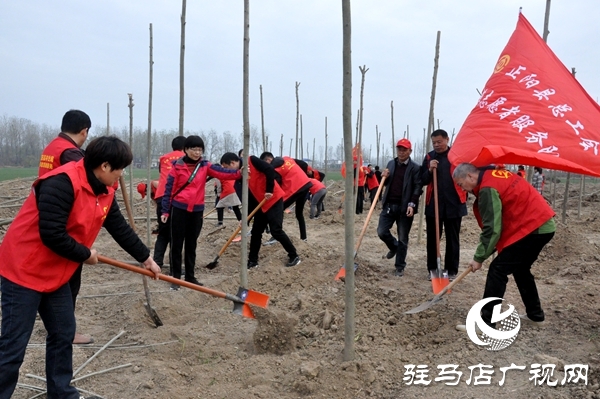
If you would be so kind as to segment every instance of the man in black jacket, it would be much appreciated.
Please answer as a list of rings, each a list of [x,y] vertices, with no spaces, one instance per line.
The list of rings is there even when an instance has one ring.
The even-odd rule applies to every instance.
[[[385,187],[382,199],[382,211],[380,215],[377,231],[379,237],[389,249],[386,258],[390,259],[395,256],[395,276],[402,277],[406,266],[406,259],[409,236],[414,217],[418,209],[417,205],[422,191],[419,165],[410,158],[412,150],[411,142],[407,139],[402,139],[397,142],[397,157],[388,162],[387,166],[382,173],[382,177],[386,178],[384,183]],[[398,239],[394,238],[390,230],[395,222],[396,223]]]

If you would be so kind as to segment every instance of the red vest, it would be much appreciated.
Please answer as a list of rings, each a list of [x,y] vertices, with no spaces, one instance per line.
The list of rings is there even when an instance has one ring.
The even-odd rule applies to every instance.
[[[310,179],[312,185],[309,189],[309,191],[312,195],[316,194],[319,190],[326,188],[326,186],[321,182],[314,178]]]
[[[367,175],[367,183],[368,189],[369,191],[375,188],[377,188],[379,187],[379,183],[375,174],[376,173],[372,173],[369,177],[369,175]]]
[[[39,165],[38,176],[41,177],[52,170],[61,166],[60,157],[65,150],[73,148],[79,148],[74,143],[62,137],[56,137],[46,146],[42,152]]]
[[[297,192],[310,181],[309,177],[304,172],[291,157],[284,156],[284,164],[275,169],[281,176],[282,180],[281,188],[284,190],[284,202]]]
[[[248,183],[248,187],[255,199],[260,202],[265,197],[266,189],[266,176],[262,173],[256,170],[249,157],[248,160],[248,166],[249,170]],[[274,183],[273,196],[262,206],[261,210],[265,213],[280,199],[284,198],[284,192],[276,181]]]
[[[499,253],[506,247],[516,242],[536,230],[556,214],[534,187],[525,180],[506,170],[485,170],[480,185],[472,191],[477,196],[481,188],[492,188],[498,191],[502,204],[502,229],[500,238],[496,246]],[[477,200],[472,208],[480,226],[482,224]]]
[[[76,241],[89,248],[92,246],[108,213],[114,197],[114,191],[113,187],[107,187],[108,194],[95,195],[88,182],[82,160],[75,162],[71,162],[48,173],[34,183],[32,191],[9,228],[0,247],[0,275],[9,280],[24,287],[40,292],[53,292],[69,281],[79,264],[58,255],[42,243],[39,232],[39,217],[34,190],[40,180],[62,173],[66,173],[72,182],[75,199],[66,226],[67,233]]]
[[[176,150],[169,153],[165,154],[159,158],[159,179],[158,186],[156,189],[155,197],[158,198],[162,197],[164,194],[167,178],[168,175],[173,165],[173,161],[174,161],[184,156],[185,155],[184,151]]]

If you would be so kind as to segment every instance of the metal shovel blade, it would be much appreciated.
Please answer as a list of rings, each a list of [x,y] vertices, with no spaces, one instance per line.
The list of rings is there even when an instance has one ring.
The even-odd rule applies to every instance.
[[[254,319],[255,317],[253,312],[251,308],[248,304],[242,303],[234,302],[233,313],[240,315],[244,317]]]

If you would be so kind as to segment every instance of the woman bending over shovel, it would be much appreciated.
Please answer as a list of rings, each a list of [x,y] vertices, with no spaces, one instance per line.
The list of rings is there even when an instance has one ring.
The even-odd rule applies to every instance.
[[[124,219],[114,196],[114,185],[132,160],[132,153],[127,144],[115,137],[103,136],[92,141],[87,147],[84,158],[76,162],[71,162],[52,170],[34,182],[32,190],[6,234],[0,248],[0,282],[2,314],[0,342],[0,399],[10,398],[17,384],[19,372],[38,312],[47,331],[46,344],[46,375],[48,398],[80,399],[79,392],[70,384],[72,377],[72,344],[76,329],[74,310],[69,281],[81,262],[92,266],[98,262],[97,250],[91,248],[101,227],[105,227],[119,245],[158,277],[161,269],[150,256],[150,251],[141,241]]]
[[[203,213],[205,205],[205,187],[208,176],[223,180],[233,180],[242,178],[239,170],[227,169],[202,159],[204,148],[204,142],[199,136],[193,135],[186,138],[184,146],[185,155],[174,163],[168,177],[162,203],[162,213],[161,220],[164,224],[171,216],[171,265],[174,278],[180,279],[182,271],[182,253],[185,243],[185,281],[198,285],[202,285],[195,277],[195,267],[197,240],[200,234],[203,222]],[[178,290],[180,285],[172,284],[170,289]]]

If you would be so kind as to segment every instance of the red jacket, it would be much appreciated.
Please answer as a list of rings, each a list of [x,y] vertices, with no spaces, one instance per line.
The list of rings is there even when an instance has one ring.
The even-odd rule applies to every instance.
[[[308,183],[310,183],[310,179],[291,157],[283,156],[284,164],[274,169],[280,174],[282,181],[281,187],[284,192],[284,202],[292,196]]]
[[[0,246],[0,275],[9,280],[24,287],[40,292],[52,292],[68,282],[79,265],[79,262],[72,261],[58,255],[42,243],[39,232],[39,214],[33,189],[15,219],[10,226]],[[33,187],[36,187],[39,181],[60,173],[66,173],[70,179],[73,186],[75,200],[66,227],[67,233],[78,242],[90,249],[94,242],[107,215],[114,197],[114,191],[113,187],[107,187],[108,193],[96,196],[93,192],[88,182],[82,160],[77,162],[71,162],[46,174],[34,182]]]
[[[234,186],[235,182],[232,180],[221,180],[221,193],[220,198],[224,198],[236,192]]]
[[[482,172],[483,176],[479,185],[472,192],[477,196],[482,188],[492,188],[497,190],[502,203],[502,228],[500,237],[496,245],[498,252],[528,235],[537,229],[553,217],[555,213],[542,196],[525,180],[506,170],[487,170]],[[473,205],[474,214],[478,222],[482,226],[481,216],[478,207],[478,200]]]
[[[46,146],[42,152],[39,165],[38,176],[41,177],[52,170],[61,166],[60,159],[62,154],[65,150],[73,148],[75,149],[79,148],[71,141],[59,136],[55,138]]]
[[[323,183],[314,178],[311,178],[310,181],[312,182],[312,186],[309,189],[310,194],[314,195],[315,194],[320,190],[323,189],[327,188],[326,187]]]
[[[174,161],[184,156],[185,155],[184,151],[176,150],[163,155],[159,159],[159,179],[158,186],[156,189],[155,197],[158,198],[162,197],[164,194],[166,185],[167,177],[169,173],[172,168]]]
[[[182,159],[178,159],[174,164],[169,174],[162,202],[162,214],[168,214],[170,210],[171,206],[191,212],[199,212],[204,210],[205,198],[205,188],[207,176],[211,176],[220,180],[225,180],[229,179],[233,180],[241,178],[241,174],[239,170],[235,171],[223,168],[217,165],[213,165],[209,162],[204,160],[200,160],[200,166],[193,180],[180,191],[180,189],[188,180],[192,174],[197,164],[186,164]]]
[[[376,176],[374,172],[370,172],[367,176],[367,183],[368,189],[369,191],[375,188],[377,188],[379,187],[379,183]]]
[[[249,175],[248,180],[248,188],[256,200],[260,202],[265,197],[266,191],[266,176],[255,168],[249,157],[248,160]],[[275,180],[274,183],[273,195],[261,208],[262,212],[265,213],[280,199],[284,198],[284,192],[277,182]]]

